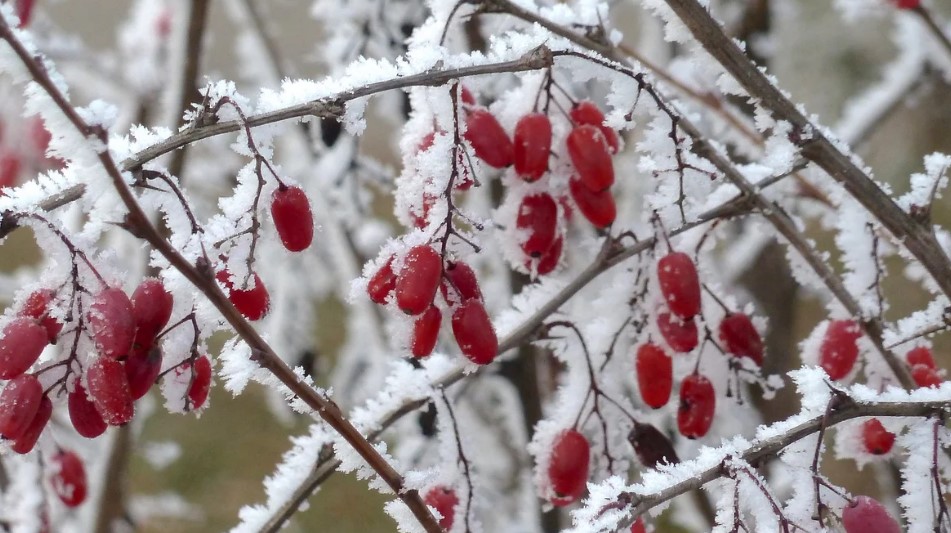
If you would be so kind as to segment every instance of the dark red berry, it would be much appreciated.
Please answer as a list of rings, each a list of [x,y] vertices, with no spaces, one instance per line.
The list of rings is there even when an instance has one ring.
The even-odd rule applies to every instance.
[[[390,257],[387,261],[370,279],[367,286],[367,293],[372,301],[379,304],[384,304],[387,298],[395,288],[397,278],[392,268],[393,257]]]
[[[477,299],[469,299],[456,308],[452,316],[452,327],[455,338],[463,354],[471,361],[480,365],[484,365],[493,361],[498,351],[498,341],[490,319],[481,301]]]
[[[935,368],[936,366],[931,350],[926,347],[921,346],[911,349],[906,355],[906,360],[910,366],[919,365],[924,365],[931,368]]]
[[[31,374],[23,374],[8,382],[0,395],[0,436],[7,439],[16,440],[26,431],[38,412],[43,396],[43,389],[37,378]]]
[[[866,496],[857,496],[853,501],[846,505],[842,514],[842,523],[846,533],[901,533],[901,528],[895,520],[876,499]]]
[[[211,364],[209,357],[202,356],[195,359],[193,370],[190,363],[186,363],[184,366],[185,371],[193,371],[190,385],[187,394],[190,404],[190,410],[200,409],[205,404],[210,390],[212,373]]]
[[[76,430],[78,434],[86,438],[95,438],[102,434],[106,429],[107,425],[93,403],[89,398],[81,383],[77,382],[74,389],[68,396],[68,410],[71,423]]]
[[[472,298],[482,300],[482,295],[476,275],[472,268],[467,264],[463,262],[459,262],[447,261],[444,273],[447,279],[443,280],[440,286],[443,297],[450,305],[461,303]]]
[[[132,303],[122,289],[114,287],[108,287],[97,294],[90,305],[87,317],[89,330],[99,349],[101,355],[115,359],[125,357],[130,349],[135,336],[135,322]]]
[[[570,118],[577,124],[581,125],[588,124],[597,126],[605,137],[612,154],[617,153],[619,146],[619,142],[617,134],[612,128],[604,125],[604,116],[600,109],[591,101],[586,100],[577,103],[570,111]]]
[[[109,425],[118,426],[126,424],[134,417],[134,405],[123,363],[107,357],[99,357],[90,363],[87,369],[87,382],[89,396],[103,420]]]
[[[628,439],[642,465],[647,468],[654,468],[662,464],[679,464],[679,459],[669,438],[654,426],[648,423],[642,423],[634,422],[634,426],[628,435]]]
[[[877,418],[872,418],[862,423],[862,439],[865,450],[869,453],[875,455],[880,455],[887,454],[892,448],[897,436],[886,429]]]
[[[579,210],[586,219],[597,228],[605,228],[613,224],[616,218],[616,205],[613,197],[609,191],[594,192],[589,189],[578,179],[573,177],[569,183],[569,188],[572,198]]]
[[[438,523],[441,528],[445,531],[450,531],[454,522],[455,509],[459,501],[457,496],[454,490],[441,486],[436,486],[429,490],[424,497],[425,504],[437,510],[441,517]]]
[[[237,310],[249,320],[255,321],[264,317],[269,310],[269,294],[263,282],[257,274],[253,272],[253,288],[239,289],[234,286],[231,273],[227,270],[221,270],[216,274],[216,278],[228,291],[228,298]]]
[[[700,312],[701,302],[701,293],[699,280],[696,268],[693,262],[687,254],[680,252],[672,252],[659,259],[657,267],[658,280],[662,294],[671,312],[684,319],[691,319]]]
[[[688,353],[698,346],[699,336],[695,318],[687,319],[683,319],[668,312],[663,312],[658,315],[657,324],[659,332],[671,349],[678,353]]]
[[[558,207],[553,198],[545,192],[524,197],[519,207],[516,223],[517,228],[528,234],[521,246],[523,251],[531,257],[539,257],[551,247],[556,236]]]
[[[534,112],[524,116],[517,122],[514,133],[514,167],[517,174],[528,182],[536,181],[547,171],[552,139],[552,128],[548,116],[542,113]]]
[[[3,336],[0,340],[0,379],[10,379],[20,375],[27,371],[37,360],[49,341],[48,331],[33,318],[27,317],[15,317],[3,329]]]
[[[49,308],[51,303],[55,296],[55,292],[50,289],[39,289],[30,294],[19,313],[22,316],[26,316],[31,317],[39,321],[42,326],[46,329],[50,343],[54,344],[62,328],[63,324],[49,314]]]
[[[554,496],[551,501],[555,506],[565,506],[575,501],[584,493],[589,472],[590,450],[590,445],[583,435],[575,429],[569,429],[560,433],[554,440],[548,467],[548,475]]]
[[[548,250],[537,259],[527,259],[525,265],[526,269],[531,271],[534,263],[534,273],[538,275],[545,275],[555,270],[559,263],[563,249],[563,236],[558,236]]]
[[[428,356],[434,348],[438,337],[442,316],[441,312],[435,305],[431,305],[426,311],[417,317],[415,321],[411,343],[411,352],[415,357],[420,358]]]
[[[645,343],[638,348],[635,359],[638,384],[641,396],[645,404],[655,409],[659,408],[665,405],[669,399],[673,382],[673,367],[671,358],[658,346],[652,343]]]
[[[173,305],[173,299],[171,294],[167,292],[161,281],[156,278],[147,278],[140,283],[132,295],[133,312],[136,328],[135,340],[141,343],[151,343],[167,324],[171,316]]]
[[[75,507],[81,504],[85,500],[87,492],[87,482],[85,470],[81,459],[72,451],[65,450],[58,453],[52,458],[51,465],[52,473],[49,481],[54,491],[63,503],[69,507]]]
[[[597,126],[589,125],[582,125],[574,128],[568,136],[566,142],[569,156],[580,180],[590,191],[599,192],[607,190],[614,182],[614,173],[613,164],[606,139]]]
[[[705,436],[709,430],[711,426],[715,409],[715,393],[712,384],[706,377],[695,373],[687,376],[681,384],[680,395],[680,401],[677,420],[680,433],[687,438],[693,439]]]
[[[432,302],[438,288],[442,272],[442,260],[438,252],[428,245],[420,245],[412,247],[405,257],[403,266],[397,278],[395,288],[397,305],[405,313],[412,315],[418,315],[427,309]]]
[[[12,444],[11,449],[18,454],[26,454],[33,450],[40,436],[51,418],[53,407],[51,400],[45,394],[41,400],[36,414],[24,432]]]
[[[294,186],[289,187],[282,184],[272,194],[271,214],[278,234],[285,248],[293,252],[299,252],[309,247],[313,239],[314,224],[310,204],[305,193],[300,187]]]
[[[474,153],[488,165],[497,168],[503,168],[513,164],[513,145],[507,134],[497,120],[487,109],[480,107],[475,107],[468,112],[467,121],[467,127],[464,137],[472,146]]]
[[[758,366],[763,366],[763,341],[749,317],[742,313],[728,313],[719,325],[719,336],[725,350],[729,353],[739,358],[748,357]]]
[[[163,355],[161,347],[157,345],[149,347],[134,347],[125,363],[125,370],[133,400],[137,400],[143,397],[155,383],[161,370]]]
[[[820,366],[824,369],[831,379],[841,379],[848,375],[857,361],[859,351],[857,341],[861,335],[861,331],[857,323],[851,320],[834,320],[829,323],[820,347],[820,356],[819,360]]]
[[[911,366],[911,374],[913,379],[918,387],[939,387],[944,380],[937,369],[919,364]]]

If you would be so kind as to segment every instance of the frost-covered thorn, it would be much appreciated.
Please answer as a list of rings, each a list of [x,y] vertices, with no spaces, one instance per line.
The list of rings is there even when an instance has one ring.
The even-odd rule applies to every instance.
[[[138,219],[136,214],[130,212],[125,214],[122,221],[114,223],[114,225],[125,230],[130,234],[140,239],[145,239],[146,235],[143,230],[142,220]]]
[[[215,273],[210,261],[207,257],[203,256],[198,258],[195,262],[195,267],[197,272],[205,279],[210,282],[214,279]]]

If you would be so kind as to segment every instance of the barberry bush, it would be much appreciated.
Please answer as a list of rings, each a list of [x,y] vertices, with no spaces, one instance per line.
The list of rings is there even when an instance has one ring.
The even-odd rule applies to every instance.
[[[845,531],[849,533],[951,531],[948,497],[951,480],[951,392],[939,349],[951,323],[951,234],[940,222],[951,154],[921,153],[910,172],[879,180],[857,152],[898,110],[930,89],[946,101],[951,77],[951,32],[937,1],[840,0],[822,8],[838,27],[884,27],[898,57],[842,104],[837,125],[827,126],[780,86],[769,68],[785,52],[774,34],[800,31],[802,2],[757,0],[636,0],[632,2],[499,0],[319,0],[298,9],[322,30],[311,54],[287,54],[268,1],[226,1],[239,37],[236,52],[243,69],[233,81],[206,69],[211,1],[138,0],[109,7],[127,11],[108,58],[86,51],[45,1],[0,2],[0,55],[4,100],[0,110],[0,235],[3,255],[14,255],[11,235],[33,236],[43,260],[0,276],[0,297],[8,301],[0,323],[0,527],[16,532],[127,530],[149,511],[131,505],[115,478],[155,409],[198,418],[216,387],[239,396],[254,382],[268,391],[272,416],[308,423],[264,482],[264,501],[248,503],[234,518],[233,532],[276,531],[295,520],[331,476],[351,476],[385,497],[392,530],[438,532]],[[343,345],[323,347],[314,323],[341,323]],[[400,156],[389,163],[365,144],[374,133]],[[307,79],[317,62],[328,70],[325,78]],[[864,467],[877,474],[860,484],[853,480]],[[794,322],[805,301],[818,311]]]

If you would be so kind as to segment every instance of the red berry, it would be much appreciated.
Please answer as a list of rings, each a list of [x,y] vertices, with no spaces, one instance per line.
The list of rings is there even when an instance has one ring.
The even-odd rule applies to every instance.
[[[668,312],[663,312],[658,315],[657,325],[662,337],[673,350],[678,353],[688,353],[698,346],[699,336],[697,326],[694,318],[688,319],[682,319]]]
[[[71,451],[65,450],[55,455],[52,460],[53,471],[50,480],[53,490],[64,504],[69,507],[75,507],[81,504],[85,500],[87,492],[87,482],[85,470],[82,462],[78,455]]]
[[[35,0],[16,0],[16,12],[19,19],[19,27],[22,28],[29,24],[35,4]]]
[[[51,418],[53,407],[51,400],[45,394],[41,400],[36,414],[23,433],[14,442],[11,447],[13,451],[19,454],[26,454],[33,450],[40,436]]]
[[[919,365],[924,365],[930,368],[935,368],[936,366],[931,350],[926,347],[921,346],[911,349],[906,355],[906,360],[910,366]]]
[[[697,271],[693,262],[687,254],[680,252],[671,252],[658,261],[657,269],[659,285],[663,296],[671,312],[684,319],[691,319],[700,312],[701,304],[701,291]]]
[[[91,304],[87,315],[88,323],[88,328],[100,351],[101,355],[115,359],[125,357],[130,349],[135,336],[135,320],[133,312],[133,304],[121,288],[109,287],[97,294]]]
[[[123,363],[107,357],[99,357],[90,363],[87,370],[87,378],[88,392],[97,411],[106,423],[113,426],[118,426],[126,424],[134,417],[134,405]]]
[[[551,123],[547,115],[535,112],[523,116],[516,125],[514,133],[514,167],[517,174],[527,181],[532,182],[540,178],[548,170],[548,159],[551,151],[552,133]]]
[[[55,344],[56,339],[62,328],[63,324],[49,315],[49,306],[55,296],[55,292],[50,289],[39,289],[30,294],[19,313],[22,316],[26,316],[31,317],[39,321],[42,326],[46,329],[50,343]]]
[[[638,517],[632,525],[630,529],[630,533],[647,533],[642,518]]]
[[[712,384],[706,377],[695,373],[687,376],[681,384],[680,395],[680,401],[677,420],[680,433],[684,436],[691,439],[700,438],[707,434],[711,426],[715,409],[715,393]]]
[[[590,124],[598,127],[605,138],[612,153],[617,153],[619,147],[619,143],[617,133],[611,128],[604,125],[604,115],[596,105],[590,101],[586,100],[577,103],[570,111],[570,118],[577,124],[581,125]]]
[[[887,454],[892,448],[896,439],[896,435],[888,431],[877,418],[873,418],[864,422],[862,426],[862,439],[865,450],[870,454],[879,455]]]
[[[531,271],[533,263],[535,264],[534,272],[538,275],[545,275],[555,270],[559,263],[563,249],[563,237],[558,236],[548,250],[537,259],[529,259],[525,261],[525,268]]]
[[[474,106],[476,104],[476,100],[472,92],[465,86],[461,86],[460,91],[460,95],[461,101],[465,104]]]
[[[614,199],[609,191],[593,192],[578,179],[573,177],[569,183],[570,193],[577,207],[584,217],[596,227],[602,229],[611,225],[616,220],[616,207]]]
[[[467,119],[467,127],[464,137],[472,146],[474,153],[488,165],[497,168],[505,168],[513,163],[513,145],[507,134],[494,116],[486,109],[482,107],[476,107],[469,111]]]
[[[421,207],[421,213],[417,214],[414,210],[410,214],[414,227],[421,229],[425,228],[428,223],[429,213],[437,198],[428,193],[424,193],[422,206]]]
[[[556,236],[558,207],[553,198],[545,192],[524,197],[519,207],[516,223],[516,227],[520,230],[527,232],[527,238],[521,244],[522,250],[531,257],[539,257],[551,247]]]
[[[635,422],[634,426],[628,435],[628,441],[632,446],[638,459],[645,468],[654,468],[664,463],[672,465],[680,462],[678,457],[669,438],[654,426],[648,423],[641,423]]]
[[[253,272],[253,288],[239,289],[233,285],[231,273],[227,270],[221,270],[216,274],[216,278],[229,292],[228,298],[237,310],[249,320],[255,321],[264,317],[269,312],[269,293],[258,275]]]
[[[435,305],[431,305],[426,311],[417,317],[415,321],[411,343],[411,352],[415,357],[420,358],[428,356],[433,350],[437,341],[442,317],[440,310]]]
[[[0,340],[0,379],[11,379],[24,373],[34,364],[48,343],[49,339],[47,330],[34,319],[27,317],[17,317],[8,322],[3,329],[3,336]]]
[[[312,242],[314,225],[310,204],[304,191],[296,186],[287,187],[283,184],[273,191],[272,197],[271,212],[275,227],[283,244],[289,251],[298,252],[308,248]]]
[[[155,383],[160,373],[163,360],[163,354],[160,346],[154,345],[150,347],[140,346],[135,346],[125,362],[125,370],[133,400],[137,400],[143,397]]]
[[[749,317],[742,313],[728,313],[719,326],[719,336],[724,345],[724,349],[729,353],[739,358],[748,357],[758,366],[763,366],[763,341]]]
[[[395,288],[397,278],[392,268],[393,257],[390,257],[384,265],[370,279],[367,286],[367,292],[371,300],[378,304],[384,304],[388,296]]]
[[[574,128],[566,139],[568,153],[581,182],[591,191],[598,192],[608,189],[614,182],[614,173],[613,164],[606,139],[597,126],[589,125],[582,125]]]
[[[576,430],[570,429],[562,432],[555,438],[548,466],[548,475],[552,490],[555,496],[551,501],[555,506],[565,506],[575,501],[584,493],[588,476],[590,456],[590,445],[583,435]]]
[[[78,434],[86,438],[95,438],[102,434],[106,429],[107,425],[93,403],[87,395],[81,383],[77,382],[74,389],[68,396],[68,410],[71,423],[76,430]]]
[[[655,409],[659,408],[665,405],[669,399],[671,393],[673,381],[673,368],[671,358],[658,346],[652,343],[646,343],[639,347],[636,354],[636,366],[638,386],[644,403]]]
[[[440,282],[442,270],[442,260],[439,254],[431,247],[427,245],[418,245],[410,249],[405,258],[403,266],[396,280],[395,290],[398,307],[405,313],[412,315],[420,314],[428,308],[432,302]]]
[[[172,313],[173,301],[172,295],[166,291],[161,281],[156,278],[147,278],[140,283],[132,295],[133,312],[136,328],[136,341],[142,343],[151,343],[167,324]]]
[[[498,341],[490,319],[481,301],[477,299],[469,299],[456,308],[452,316],[452,327],[455,338],[463,354],[471,361],[480,365],[484,365],[493,361],[498,351]]]
[[[21,159],[18,154],[10,152],[0,154],[0,188],[8,187],[12,187],[16,185],[21,171]]]
[[[459,262],[447,261],[444,273],[447,279],[441,283],[440,288],[444,299],[451,305],[461,303],[472,298],[482,300],[482,294],[474,271],[469,265],[463,262]]]
[[[26,431],[38,412],[43,396],[43,389],[37,378],[31,374],[23,374],[9,381],[0,396],[0,436],[7,439],[16,440]]]
[[[911,367],[911,371],[912,377],[918,387],[939,387],[944,380],[937,369],[926,366],[927,365],[916,364]]]
[[[842,523],[846,533],[901,533],[901,529],[898,524],[878,501],[868,496],[858,496],[844,508],[842,516]]]
[[[202,356],[195,359],[193,369],[191,363],[187,363],[183,366],[184,370],[193,372],[190,385],[187,394],[190,404],[192,410],[199,409],[205,404],[210,390],[212,373],[210,358]]]
[[[920,0],[892,0],[895,5],[900,9],[907,9],[905,10],[918,9],[920,6]]]
[[[820,366],[824,369],[831,379],[840,379],[845,377],[852,369],[858,357],[858,348],[857,341],[861,335],[861,331],[857,323],[851,320],[834,320],[829,323],[820,347]]]
[[[437,510],[441,516],[438,523],[441,528],[445,531],[450,531],[453,526],[455,509],[459,502],[458,498],[454,490],[448,488],[443,486],[436,486],[429,490],[424,497],[425,504]]]

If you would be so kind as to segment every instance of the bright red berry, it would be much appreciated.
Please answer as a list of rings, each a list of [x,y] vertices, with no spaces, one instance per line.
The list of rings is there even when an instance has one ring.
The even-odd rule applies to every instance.
[[[931,350],[928,347],[920,346],[910,350],[906,355],[906,360],[910,366],[919,365],[924,365],[931,368],[935,368],[936,366]]]
[[[524,116],[517,122],[514,133],[514,167],[517,174],[528,182],[536,181],[547,171],[552,139],[552,128],[548,116],[543,113],[534,112]]]
[[[452,316],[452,327],[455,338],[463,354],[471,361],[480,365],[484,365],[493,361],[498,351],[498,341],[490,319],[481,301],[477,299],[469,299],[456,308]]]
[[[308,248],[312,242],[314,226],[313,218],[309,201],[305,193],[300,187],[294,186],[289,187],[282,184],[272,194],[271,212],[275,227],[283,244],[289,251],[298,252]]]
[[[205,404],[210,390],[212,374],[211,363],[208,357],[201,356],[195,359],[193,368],[190,362],[183,365],[184,370],[193,372],[187,394],[189,401],[191,410],[199,409]]]
[[[140,283],[132,295],[133,314],[136,327],[136,335],[135,340],[141,343],[153,341],[166,325],[170,318],[173,306],[173,299],[171,294],[167,292],[161,281],[156,278],[147,278]]]
[[[442,518],[439,519],[439,526],[445,531],[450,531],[454,522],[455,509],[459,502],[458,498],[454,490],[443,486],[436,486],[429,490],[424,497],[425,504],[437,510]]]
[[[507,134],[494,116],[486,109],[482,107],[475,107],[468,112],[467,121],[467,127],[464,137],[472,146],[475,155],[491,166],[497,168],[505,168],[513,163],[513,145]]]
[[[911,374],[913,379],[918,387],[938,387],[944,381],[940,373],[937,369],[919,364],[911,366]]]
[[[862,423],[862,439],[865,450],[869,453],[875,455],[880,455],[887,454],[892,448],[897,436],[886,429],[877,418],[872,418]]]
[[[605,191],[614,183],[614,173],[613,164],[606,139],[597,126],[589,125],[582,125],[574,128],[568,136],[566,142],[569,156],[580,180],[589,190],[596,192]]]
[[[824,369],[831,379],[841,379],[848,375],[857,360],[859,351],[857,341],[861,335],[861,331],[857,323],[852,320],[834,320],[829,323],[820,347],[820,356],[819,360],[820,366]]]
[[[50,343],[55,344],[56,339],[62,328],[63,324],[56,319],[49,315],[50,305],[55,296],[55,292],[50,289],[39,289],[29,295],[19,313],[22,316],[26,316],[31,317],[39,321],[42,326],[46,329]]]
[[[640,346],[637,351],[635,360],[639,390],[644,403],[655,409],[659,408],[665,405],[669,399],[671,393],[673,381],[673,367],[671,358],[658,346],[652,343],[647,343]]]
[[[658,315],[657,322],[658,330],[671,349],[678,353],[688,353],[698,346],[699,336],[697,326],[694,318],[688,319],[683,319],[668,312],[663,312]]]
[[[51,418],[53,407],[51,400],[45,395],[42,397],[36,414],[25,430],[12,444],[11,449],[18,454],[26,454],[33,450],[40,436]]]
[[[228,291],[228,298],[237,310],[249,320],[255,321],[264,317],[269,312],[269,294],[263,282],[257,274],[253,272],[253,288],[241,289],[236,288],[231,280],[232,276],[228,270],[221,270],[216,274],[216,278]]]
[[[531,257],[539,257],[551,247],[556,236],[558,207],[556,203],[552,197],[546,193],[524,196],[519,207],[516,223],[517,228],[527,233],[527,237],[521,244],[522,250]]]
[[[550,485],[555,497],[551,500],[554,505],[559,506],[567,505],[575,501],[584,493],[589,472],[590,450],[590,445],[583,435],[575,429],[570,429],[562,432],[555,438],[548,466],[548,474]]]
[[[476,100],[472,92],[465,86],[461,86],[460,91],[460,98],[463,103],[472,106],[476,105]]]
[[[444,270],[446,278],[441,283],[440,288],[444,299],[451,305],[461,303],[471,298],[482,300],[482,295],[476,275],[472,268],[467,264],[463,262],[458,262],[448,261]]]
[[[378,304],[384,304],[387,298],[395,288],[397,278],[392,268],[393,257],[390,257],[387,261],[370,279],[367,286],[367,292],[371,300]]]
[[[109,425],[118,426],[128,423],[134,417],[134,405],[123,363],[107,357],[99,357],[90,363],[87,370],[87,382],[89,396],[103,420]]]
[[[600,109],[591,101],[586,100],[577,103],[570,111],[570,118],[577,124],[581,125],[588,124],[593,125],[598,127],[605,138],[612,153],[617,153],[619,147],[619,143],[617,133],[611,128],[604,125],[604,116]]]
[[[616,218],[616,205],[613,197],[609,191],[593,192],[578,179],[574,177],[569,181],[569,189],[573,200],[584,217],[597,228],[602,229],[612,225]]]
[[[680,433],[684,436],[691,439],[700,438],[707,434],[711,426],[715,409],[715,393],[711,382],[705,377],[696,373],[687,376],[681,384],[680,395],[680,401],[677,420]]]
[[[749,317],[742,313],[728,313],[719,326],[719,336],[725,350],[729,353],[739,358],[748,357],[758,366],[763,366],[763,341]]]
[[[95,438],[102,434],[106,429],[107,425],[93,403],[89,398],[84,388],[81,383],[77,382],[73,391],[69,393],[68,400],[68,410],[71,423],[76,430],[78,434],[86,438]]]
[[[843,509],[842,518],[842,523],[846,533],[901,533],[901,527],[877,500],[867,496],[858,496]]]
[[[691,319],[700,312],[701,304],[701,292],[699,280],[696,268],[693,262],[687,254],[682,252],[670,252],[658,261],[657,270],[659,284],[663,296],[671,312],[684,319]]]
[[[638,517],[632,525],[630,529],[630,533],[647,533],[642,518]]]
[[[43,389],[37,378],[31,374],[23,374],[8,382],[0,395],[0,436],[7,439],[16,440],[26,431],[38,412],[43,396]]]
[[[34,319],[29,317],[15,317],[3,329],[3,336],[0,340],[0,379],[11,379],[24,373],[33,365],[49,342],[48,331]]]
[[[16,12],[19,19],[19,27],[22,28],[29,24],[32,16],[33,9],[35,6],[35,0],[16,0]]]
[[[420,358],[428,356],[434,348],[437,341],[442,317],[440,310],[435,305],[431,305],[428,309],[416,318],[413,331],[411,343],[411,352],[415,357]]]
[[[65,450],[56,454],[51,461],[52,471],[50,482],[54,491],[63,503],[69,507],[75,507],[81,504],[85,500],[87,492],[87,482],[85,470],[81,459],[72,451]]]
[[[109,287],[96,294],[90,306],[87,316],[88,328],[100,351],[101,355],[115,359],[121,358],[126,356],[132,345],[135,335],[135,320],[133,312],[133,304],[121,288]]]
[[[137,400],[143,397],[155,383],[160,373],[163,360],[162,348],[156,344],[150,347],[134,347],[125,363],[125,370],[133,400]]]
[[[529,258],[525,263],[525,268],[531,271],[534,262],[534,272],[538,275],[545,275],[555,270],[559,263],[563,249],[563,236],[558,236],[546,252],[545,252],[537,259],[533,259]]]
[[[405,257],[403,266],[396,280],[395,288],[397,305],[405,313],[412,315],[418,315],[427,309],[432,302],[440,282],[442,271],[442,259],[438,252],[428,245],[417,245],[410,249]]]

